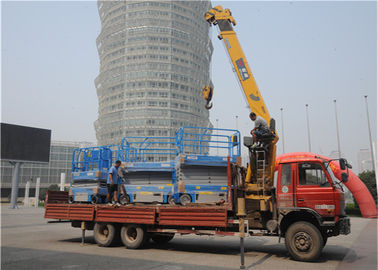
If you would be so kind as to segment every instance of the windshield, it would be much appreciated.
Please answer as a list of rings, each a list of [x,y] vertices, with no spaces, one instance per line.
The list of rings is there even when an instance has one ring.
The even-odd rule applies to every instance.
[[[324,162],[324,165],[327,169],[327,171],[330,176],[333,183],[335,187],[341,190],[342,190],[341,182],[336,178],[331,168],[330,167],[330,163],[328,162]]]

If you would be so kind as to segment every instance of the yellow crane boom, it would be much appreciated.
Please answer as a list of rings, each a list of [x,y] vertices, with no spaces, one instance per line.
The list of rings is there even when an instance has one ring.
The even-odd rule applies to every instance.
[[[257,85],[242,49],[235,32],[232,27],[236,25],[235,19],[233,18],[229,9],[225,9],[221,6],[217,6],[205,13],[205,20],[209,22],[212,25],[218,25],[220,32],[218,38],[222,39],[224,43],[233,66],[236,72],[241,85],[250,108],[255,114],[262,117],[269,125],[270,121],[270,115]]]
[[[236,72],[247,101],[252,112],[261,117],[270,125],[270,132],[265,139],[266,146],[259,149],[252,147],[251,138],[247,136],[248,142],[244,141],[244,143],[249,149],[250,160],[248,165],[247,174],[245,179],[246,183],[245,189],[248,208],[250,209],[250,219],[255,221],[254,214],[258,215],[257,211],[265,211],[272,212],[272,196],[274,196],[274,191],[272,193],[275,164],[276,148],[276,144],[278,137],[275,132],[274,121],[270,116],[267,108],[252,73],[233,27],[237,24],[234,18],[233,18],[229,9],[225,9],[221,6],[216,6],[205,13],[205,20],[212,25],[217,25],[220,30],[219,39],[223,40],[233,66]],[[213,89],[209,87],[204,87],[203,91],[204,99],[207,101],[206,108],[212,108],[210,103],[213,92]]]

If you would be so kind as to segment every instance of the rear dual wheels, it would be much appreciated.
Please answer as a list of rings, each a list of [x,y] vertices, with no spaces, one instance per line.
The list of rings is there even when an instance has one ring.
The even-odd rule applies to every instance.
[[[141,247],[147,242],[148,238],[146,231],[143,227],[137,225],[129,224],[127,225],[122,226],[120,234],[121,234],[121,238],[122,242],[127,248],[132,249],[137,249]]]
[[[137,249],[143,247],[150,237],[156,244],[164,244],[168,242],[174,238],[174,233],[154,233],[148,234],[144,227],[138,225],[130,224],[126,224],[122,226],[120,230],[118,226],[113,224],[105,223],[96,223],[94,227],[94,239],[97,244],[103,247],[107,247],[115,245],[119,243],[119,238],[121,238],[122,242],[127,248],[132,249]]]
[[[104,247],[108,247],[113,245],[116,244],[119,238],[119,228],[113,224],[105,223],[96,223],[94,227],[94,239],[96,243],[100,246]]]

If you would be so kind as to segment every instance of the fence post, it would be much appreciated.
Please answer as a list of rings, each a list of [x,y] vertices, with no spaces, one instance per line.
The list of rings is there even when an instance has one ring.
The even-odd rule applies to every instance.
[[[18,209],[17,202],[18,197],[19,181],[20,168],[22,163],[20,162],[14,162],[16,163],[11,162],[11,164],[15,167],[13,168],[12,181],[11,200],[11,204],[10,209]]]
[[[24,204],[25,207],[29,207],[30,206],[29,203],[29,193],[30,185],[30,181],[27,181],[26,184],[25,189]]]
[[[60,191],[64,191],[65,179],[65,173],[61,173],[60,182]]]
[[[39,199],[40,183],[40,177],[38,177],[36,181],[35,199],[35,207],[37,208],[39,204]]]

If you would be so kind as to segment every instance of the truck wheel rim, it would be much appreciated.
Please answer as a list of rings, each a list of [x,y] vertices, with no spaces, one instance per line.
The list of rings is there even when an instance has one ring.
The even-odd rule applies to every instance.
[[[120,198],[120,202],[122,205],[126,205],[128,202],[128,200],[126,196],[121,196]]]
[[[100,239],[103,241],[105,241],[107,239],[109,232],[109,231],[106,225],[102,225],[104,226],[101,226],[99,231],[100,235]]]
[[[130,241],[132,242],[136,240],[137,236],[137,232],[136,228],[132,227],[128,229],[126,233],[127,237],[129,240]]]
[[[181,203],[185,205],[186,204],[191,202],[190,197],[186,195],[183,195],[181,199]]]
[[[294,243],[295,247],[298,251],[305,252],[309,251],[313,245],[312,240],[310,235],[304,232],[299,232],[295,234],[294,239]]]

